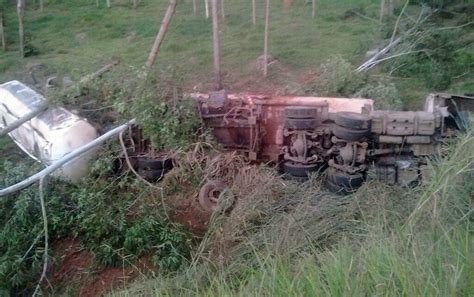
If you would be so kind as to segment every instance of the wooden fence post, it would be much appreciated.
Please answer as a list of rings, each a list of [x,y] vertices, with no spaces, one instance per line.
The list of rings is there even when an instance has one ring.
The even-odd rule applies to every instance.
[[[3,13],[4,12],[0,11],[0,36],[1,46],[3,51],[6,51],[6,43],[4,30],[3,17]]]
[[[219,16],[218,12],[220,0],[212,0],[212,18],[213,40],[213,55],[214,85],[214,90],[217,91],[222,89],[221,75],[220,62],[220,47],[219,24]]]
[[[252,0],[252,19],[253,25],[256,25],[256,0]]]
[[[20,51],[20,55],[23,59],[24,55],[24,40],[25,42],[24,35],[24,18],[25,4],[25,0],[17,0],[17,11],[19,27],[19,31]]]
[[[151,67],[153,64],[159,48],[167,30],[168,25],[174,13],[177,4],[176,0],[170,0],[170,3],[168,7],[164,17],[152,48],[150,52],[146,62],[146,66]]]
[[[264,77],[267,77],[268,67],[268,44],[269,24],[269,17],[270,11],[269,13],[270,7],[270,0],[266,0],[266,5],[265,20],[265,24],[264,43],[264,63],[263,67],[264,73]]]

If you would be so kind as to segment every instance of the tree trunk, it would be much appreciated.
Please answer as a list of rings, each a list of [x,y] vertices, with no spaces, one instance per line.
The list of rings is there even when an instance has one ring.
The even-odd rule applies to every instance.
[[[20,55],[23,59],[24,55],[24,16],[25,4],[25,0],[17,0],[17,11],[19,27],[19,33],[20,51]]]
[[[96,0],[96,6],[99,7],[99,0]]]
[[[196,16],[197,14],[197,0],[193,0],[193,15]]]
[[[213,58],[214,84],[214,91],[218,91],[222,89],[221,75],[220,62],[220,47],[219,24],[219,16],[218,12],[220,0],[212,0],[212,18],[213,40]]]
[[[316,0],[312,0],[312,18],[315,18],[316,10]]]
[[[385,14],[385,0],[381,0],[380,7],[380,12],[379,21],[382,22]]]
[[[44,0],[39,0],[40,12],[43,12],[44,8]]]
[[[220,4],[221,8],[222,19],[225,19],[225,0],[220,0]]]
[[[256,25],[256,0],[252,0],[252,20],[254,25]]]
[[[206,18],[209,18],[209,0],[205,0],[205,12]]]
[[[1,46],[3,51],[6,51],[6,43],[4,30],[3,19],[3,12],[0,12],[0,36]]]
[[[138,5],[138,0],[133,0],[133,8],[136,9]]]
[[[106,3],[107,1],[107,7],[110,8],[111,8],[111,0],[107,0]]]
[[[153,64],[159,48],[167,30],[168,25],[175,11],[176,6],[177,4],[176,0],[170,0],[170,3],[168,7],[164,17],[152,48],[149,54],[148,58],[146,62],[146,66],[151,67]]]
[[[269,28],[270,0],[266,0],[266,5],[265,20],[265,24],[264,43],[264,63],[263,67],[264,73],[264,77],[267,77],[268,67],[268,40]]]

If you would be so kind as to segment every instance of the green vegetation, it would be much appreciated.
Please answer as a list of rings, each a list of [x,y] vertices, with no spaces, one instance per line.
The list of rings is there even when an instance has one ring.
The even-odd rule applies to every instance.
[[[247,202],[239,202],[230,216],[216,219],[206,238],[219,239],[219,247],[204,240],[204,247],[194,255],[195,263],[171,277],[161,277],[138,284],[127,291],[115,293],[111,296],[153,295],[158,296],[367,296],[470,296],[474,289],[471,277],[474,271],[473,236],[472,229],[474,188],[472,183],[474,163],[474,152],[470,149],[474,143],[474,135],[463,135],[446,147],[445,158],[433,162],[434,176],[429,184],[412,189],[392,188],[376,183],[367,184],[353,196],[342,198],[331,196],[320,191],[318,178],[303,186],[288,184],[282,187],[281,182],[269,176],[264,182],[260,178],[256,183],[265,185],[264,189],[255,187],[246,194]],[[236,238],[240,239],[238,244],[232,243]]]
[[[131,174],[126,174],[118,177],[112,174],[114,159],[108,154],[95,162],[93,174],[81,183],[74,186],[58,181],[49,181],[45,192],[49,224],[49,239],[78,238],[88,250],[92,252],[96,261],[102,265],[114,266],[133,263],[137,259],[145,255],[150,256],[150,261],[164,272],[177,269],[189,253],[192,238],[178,226],[170,223],[163,214],[159,190],[144,187],[141,181]],[[2,296],[11,294],[15,295],[27,293],[34,286],[41,271],[43,263],[44,243],[40,206],[37,187],[32,187],[0,200],[0,292]],[[22,180],[29,173],[38,170],[38,165],[31,167],[4,162],[0,184],[8,185]]]
[[[121,150],[110,144],[94,164],[94,174],[75,186],[52,180],[48,181],[46,198],[51,239],[77,238],[102,266],[125,265],[147,255],[162,273],[157,278],[138,283],[129,290],[115,295],[189,295],[232,296],[263,295],[358,296],[362,295],[415,296],[460,296],[472,294],[474,287],[469,278],[474,272],[473,243],[472,233],[474,138],[470,133],[447,145],[444,159],[433,161],[434,179],[429,184],[412,189],[386,187],[376,183],[367,184],[354,195],[342,198],[322,191],[320,177],[302,185],[280,180],[267,166],[237,173],[236,186],[224,195],[238,202],[231,213],[215,214],[208,232],[199,242],[167,219],[162,200],[177,192],[199,185],[208,172],[222,173],[204,167],[213,160],[206,153],[207,140],[190,153],[185,152],[204,133],[185,92],[210,90],[212,56],[210,19],[205,19],[203,3],[199,1],[199,14],[193,17],[191,1],[180,1],[153,68],[145,71],[142,67],[155,36],[168,1],[142,0],[135,10],[127,0],[113,0],[114,7],[108,10],[102,0],[99,9],[91,0],[49,0],[43,13],[36,9],[33,1],[28,0],[26,14],[27,58],[20,60],[17,50],[17,21],[12,1],[5,7],[8,52],[0,51],[0,82],[16,79],[35,85],[30,72],[35,73],[41,87],[48,76],[56,76],[59,87],[45,92],[53,103],[75,109],[98,124],[110,125],[99,111],[110,110],[120,113],[119,119],[136,117],[158,149],[177,149],[178,165],[162,183],[163,189],[148,187],[130,173],[119,176],[113,175],[114,163]],[[259,0],[257,26],[252,25],[249,1],[226,1],[222,32],[222,56],[224,84],[227,90],[315,95],[372,97],[380,108],[405,109],[420,106],[427,92],[435,90],[463,92],[474,90],[473,60],[472,1],[411,1],[406,13],[416,20],[422,2],[439,9],[420,29],[421,34],[410,36],[400,47],[414,52],[385,62],[366,73],[356,74],[353,70],[366,59],[366,51],[384,45],[392,34],[396,17],[387,17],[382,25],[378,22],[379,0],[318,0],[317,17],[311,18],[310,1],[295,1],[290,10],[284,10],[272,1],[270,36],[271,54],[277,60],[264,80],[256,61],[263,51],[263,2]],[[29,293],[36,284],[42,267],[43,243],[41,217],[37,188],[33,187],[0,201],[0,295]],[[15,152],[11,142],[3,137],[0,141],[0,185],[13,184],[39,168]],[[114,56],[120,57],[121,63],[101,79],[63,89],[68,79],[76,82],[108,62]],[[410,26],[410,18],[404,16],[402,30]],[[402,1],[396,1],[395,13],[400,13]]]

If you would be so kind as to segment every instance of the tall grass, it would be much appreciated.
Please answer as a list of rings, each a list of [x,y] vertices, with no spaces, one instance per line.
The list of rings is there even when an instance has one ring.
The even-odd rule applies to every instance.
[[[414,189],[392,188],[376,183],[367,184],[351,197],[337,198],[320,192],[317,179],[299,189],[290,183],[280,187],[284,194],[276,194],[277,202],[293,196],[297,206],[286,204],[284,209],[273,208],[273,213],[261,214],[259,223],[247,221],[245,234],[239,243],[230,248],[224,259],[211,252],[195,255],[200,261],[178,274],[140,282],[128,290],[111,294],[115,296],[300,296],[472,296],[474,292],[474,260],[472,231],[474,187],[472,182],[474,175],[474,135],[470,133],[461,136],[447,145],[439,160],[433,160],[433,177],[429,183]],[[303,198],[294,196],[298,191]],[[260,211],[267,209],[260,205]]]

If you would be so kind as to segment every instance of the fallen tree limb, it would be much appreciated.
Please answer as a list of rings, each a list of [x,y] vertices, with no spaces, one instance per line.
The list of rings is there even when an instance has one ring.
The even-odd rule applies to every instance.
[[[399,37],[392,41],[385,47],[365,62],[360,65],[355,71],[359,73],[368,69],[376,65],[376,61],[382,56],[387,53],[394,47],[400,43],[402,39],[403,38]]]
[[[80,147],[69,153],[62,158],[56,161],[41,171],[18,183],[1,190],[0,191],[0,197],[8,195],[16,192],[23,189],[40,180],[63,166],[63,165],[89,151],[112,137],[117,135],[128,127],[137,121],[133,119],[126,123],[111,130],[87,144]]]

